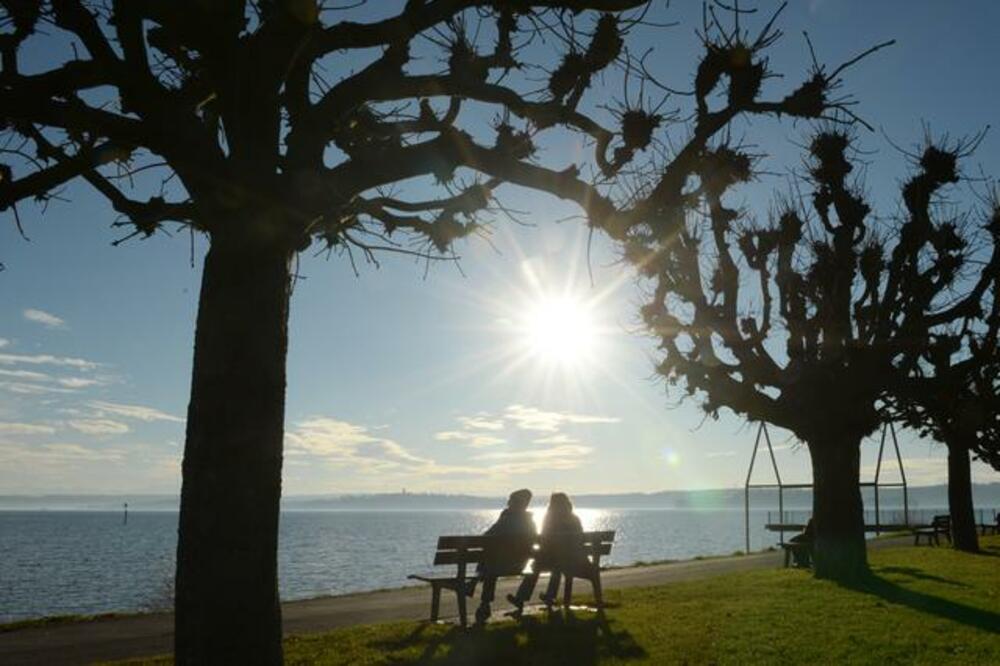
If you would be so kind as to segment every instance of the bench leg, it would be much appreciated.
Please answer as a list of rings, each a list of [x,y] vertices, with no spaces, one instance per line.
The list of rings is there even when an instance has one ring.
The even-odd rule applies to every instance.
[[[785,548],[784,551],[784,568],[788,568],[790,565],[791,553],[790,549]]]
[[[441,586],[434,584],[432,587],[432,593],[431,620],[432,622],[436,622],[439,618]]]
[[[457,601],[460,623],[461,627],[466,628],[467,626],[467,612],[465,587],[464,584],[460,584],[456,590]]]
[[[596,604],[598,609],[603,609],[604,606],[601,580],[599,571],[596,571],[591,581]]]

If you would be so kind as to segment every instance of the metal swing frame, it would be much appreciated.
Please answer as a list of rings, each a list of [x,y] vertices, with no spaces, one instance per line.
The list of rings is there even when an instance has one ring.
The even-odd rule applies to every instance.
[[[778,489],[778,500],[779,522],[775,524],[767,524],[766,529],[779,532],[779,543],[784,544],[784,531],[799,531],[803,526],[784,524],[783,495],[785,489],[813,489],[813,483],[783,483],[776,461],[766,422],[760,421],[744,487],[744,507],[746,552],[750,553],[750,492],[752,488]],[[905,472],[893,422],[886,422],[883,426],[880,441],[874,480],[869,482],[859,482],[859,488],[870,487],[874,489],[875,524],[872,526],[866,525],[866,531],[873,531],[878,534],[888,527],[881,524],[880,515],[879,492],[881,488],[901,487],[903,491],[904,527],[909,525],[908,489]],[[777,483],[752,483],[751,479],[762,437],[766,444],[775,477]],[[887,435],[891,435],[892,443],[901,478],[901,482],[880,482],[880,478]]]

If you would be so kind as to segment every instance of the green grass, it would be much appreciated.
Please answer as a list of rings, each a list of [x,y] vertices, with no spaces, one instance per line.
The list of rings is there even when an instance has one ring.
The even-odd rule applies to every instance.
[[[946,548],[897,548],[872,551],[873,579],[853,588],[815,579],[802,570],[763,570],[648,588],[609,592],[606,623],[591,614],[581,613],[575,618],[528,618],[521,625],[498,623],[481,632],[412,622],[342,628],[328,633],[290,637],[286,642],[286,664],[609,664],[882,663],[933,663],[1000,664],[1000,537],[983,538],[984,554],[968,555]],[[128,663],[163,664],[166,659]]]

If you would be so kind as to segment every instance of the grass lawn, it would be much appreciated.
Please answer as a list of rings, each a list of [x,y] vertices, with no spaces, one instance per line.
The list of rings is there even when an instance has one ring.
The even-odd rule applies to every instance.
[[[454,627],[407,622],[346,628],[322,634],[295,636],[286,640],[286,664],[621,664],[708,663],[719,664],[772,663],[937,663],[1000,664],[1000,537],[984,537],[982,555],[967,555],[944,547],[896,548],[871,552],[874,578],[862,586],[848,587],[815,579],[802,570],[765,570],[650,588],[609,591],[606,622],[599,621],[592,613],[580,613],[574,618],[536,616],[516,625],[512,622],[496,623],[484,631],[463,631]],[[126,662],[132,664],[170,663],[164,660]]]

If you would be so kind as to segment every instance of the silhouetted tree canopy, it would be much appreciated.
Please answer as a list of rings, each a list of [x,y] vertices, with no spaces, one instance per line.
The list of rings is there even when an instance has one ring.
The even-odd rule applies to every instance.
[[[488,209],[499,184],[507,182],[540,189],[582,205],[593,223],[621,239],[631,224],[647,220],[648,209],[677,204],[700,151],[739,114],[770,114],[819,119],[837,109],[849,113],[844,99],[830,99],[845,65],[829,71],[817,65],[805,82],[772,102],[759,99],[768,71],[764,50],[781,36],[772,18],[756,36],[737,30],[724,30],[713,8],[703,27],[705,50],[694,77],[697,109],[694,119],[654,109],[648,94],[625,100],[611,115],[581,103],[595,76],[615,64],[633,82],[664,93],[637,58],[628,56],[625,39],[645,15],[620,13],[646,4],[635,0],[564,2],[410,1],[402,12],[372,23],[337,22],[337,8],[308,0],[205,2],[93,2],[62,0],[41,3],[4,0],[0,102],[4,150],[0,176],[0,209],[17,210],[18,201],[48,202],[67,182],[81,177],[109,200],[133,235],[150,235],[168,221],[213,233],[248,231],[301,250],[317,237],[330,248],[355,247],[368,251],[408,231],[438,252],[477,228],[476,214]],[[537,153],[540,135],[554,127],[570,131],[594,144],[591,161],[542,167]],[[656,132],[685,127],[687,142],[643,170],[644,189],[624,187],[612,178],[639,153],[656,143]],[[428,176],[441,185],[442,195],[418,200],[395,197],[397,182]],[[547,37],[564,52],[559,63],[542,65],[542,85],[522,75],[541,55],[535,43]],[[486,105],[497,110],[492,133],[463,126],[462,109]],[[36,42],[67,57],[59,64],[23,55]],[[711,109],[710,100],[718,92],[726,104]]]
[[[851,131],[831,126],[816,133],[808,147],[809,195],[790,194],[777,203],[766,223],[755,223],[749,213],[727,205],[727,193],[754,176],[754,156],[726,141],[700,153],[697,190],[684,209],[685,225],[676,235],[632,235],[626,255],[655,286],[641,314],[665,353],[657,370],[670,383],[700,397],[705,410],[714,415],[724,406],[752,420],[764,420],[788,429],[808,444],[814,465],[818,546],[822,547],[833,523],[847,521],[854,503],[854,563],[847,567],[864,569],[857,454],[859,441],[880,426],[883,402],[936,358],[950,358],[943,350],[966,330],[995,333],[997,322],[996,282],[1000,273],[1000,208],[993,206],[978,226],[970,215],[957,215],[945,203],[944,192],[960,180],[958,161],[979,141],[929,143],[914,160],[915,173],[901,186],[902,211],[887,223],[876,216],[855,173]],[[841,460],[854,460],[839,481],[841,496],[824,499],[823,471]],[[834,573],[836,565],[818,552],[817,573]],[[851,532],[845,522],[842,537]]]
[[[981,320],[964,320],[961,327],[932,337],[926,349],[914,366],[912,375],[904,380],[896,391],[886,397],[886,412],[920,432],[946,445],[948,449],[948,484],[953,546],[973,553],[979,549],[972,489],[970,457],[976,457],[1000,471],[1000,353],[997,346],[997,337],[1000,326],[1000,299],[994,297]],[[998,218],[995,212],[992,224],[997,224]]]

